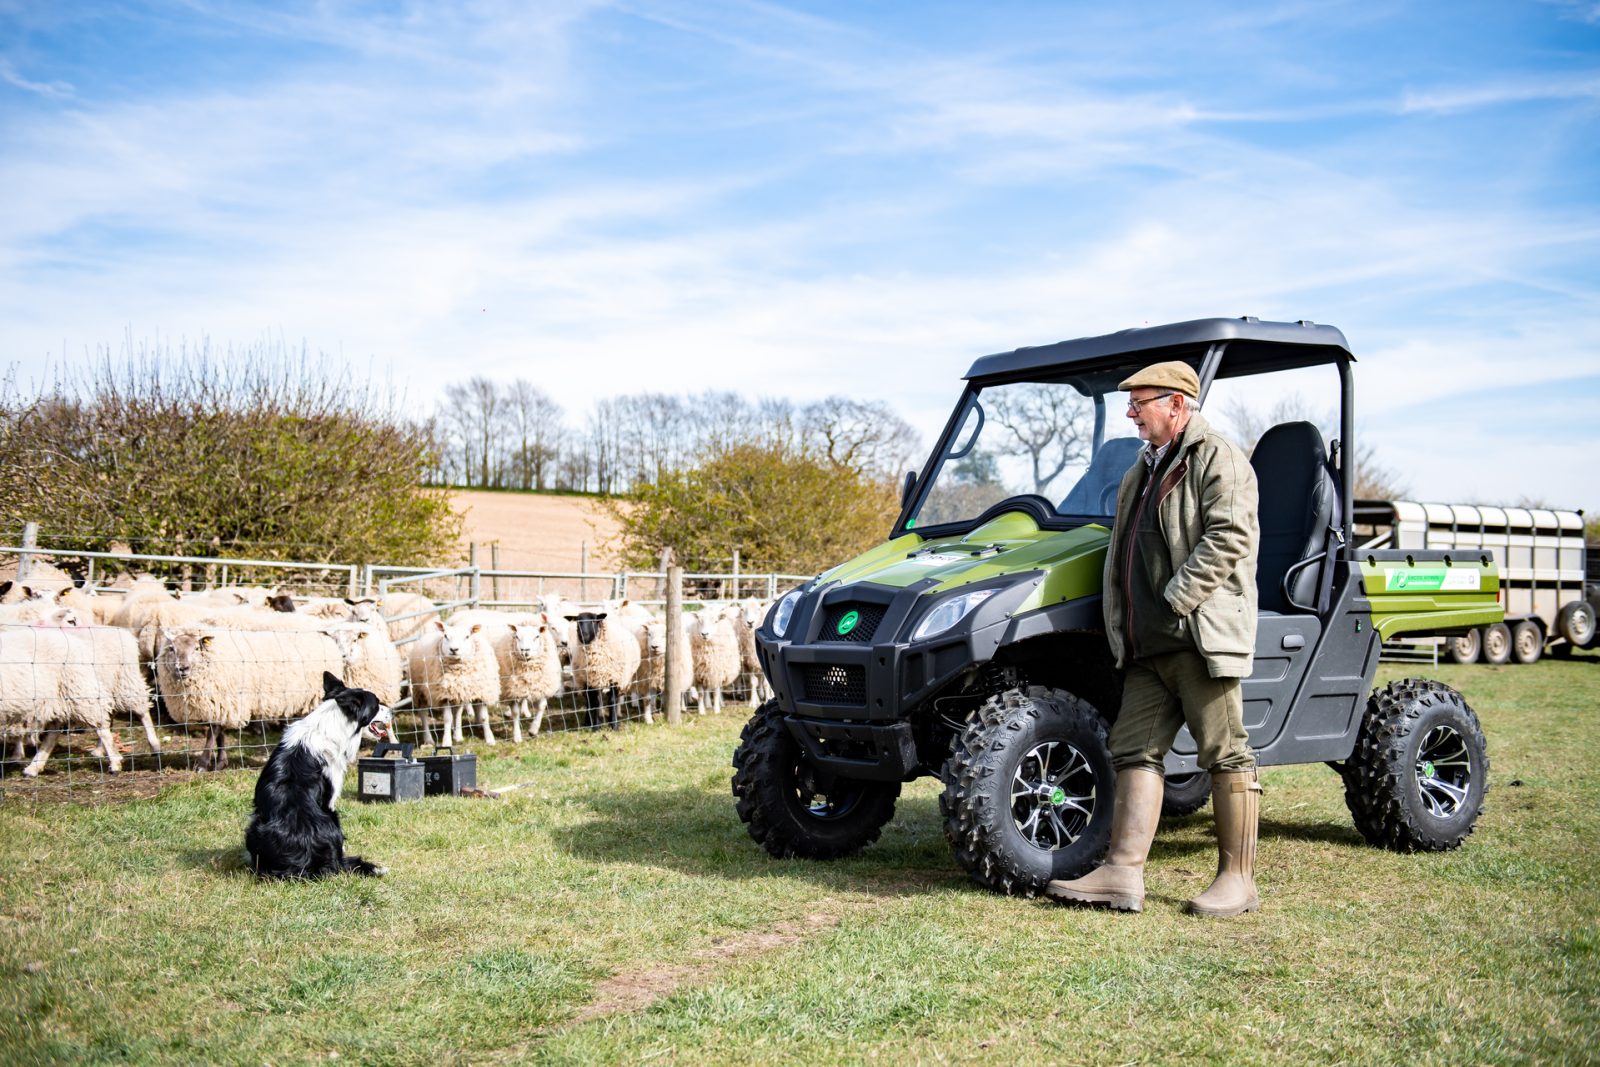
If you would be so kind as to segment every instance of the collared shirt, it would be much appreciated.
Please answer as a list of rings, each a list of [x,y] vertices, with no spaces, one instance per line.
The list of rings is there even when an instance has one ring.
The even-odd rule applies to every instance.
[[[1158,448],[1154,448],[1147,442],[1141,450],[1140,455],[1144,460],[1148,468],[1153,469],[1159,465],[1169,450],[1178,435],[1175,434],[1173,438],[1169,438],[1168,442]]]

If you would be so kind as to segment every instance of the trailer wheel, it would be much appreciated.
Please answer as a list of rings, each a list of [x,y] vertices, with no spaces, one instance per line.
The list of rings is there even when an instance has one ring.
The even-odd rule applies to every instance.
[[[1453,662],[1459,664],[1469,664],[1477,662],[1482,648],[1482,635],[1480,630],[1474,629],[1464,634],[1446,639],[1447,656]]]
[[[1542,629],[1532,620],[1523,620],[1515,625],[1512,632],[1512,645],[1513,657],[1518,664],[1532,664],[1539,659],[1543,651],[1544,637]]]
[[[1495,623],[1482,630],[1482,661],[1491,665],[1503,665],[1510,660],[1512,649],[1512,637],[1509,627],[1503,623]]]
[[[1572,601],[1561,609],[1558,619],[1558,631],[1570,644],[1573,648],[1585,648],[1593,642],[1596,634],[1596,615],[1593,606],[1585,601]]]

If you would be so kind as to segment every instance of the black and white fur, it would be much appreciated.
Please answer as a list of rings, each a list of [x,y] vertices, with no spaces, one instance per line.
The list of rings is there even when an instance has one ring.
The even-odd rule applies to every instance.
[[[380,740],[387,736],[392,713],[368,690],[347,688],[340,679],[324,671],[324,701],[287,728],[262,771],[255,790],[254,814],[244,838],[252,870],[261,877],[309,879],[346,871],[380,877],[386,870],[344,851],[344,838],[335,807],[347,769],[365,735]]]

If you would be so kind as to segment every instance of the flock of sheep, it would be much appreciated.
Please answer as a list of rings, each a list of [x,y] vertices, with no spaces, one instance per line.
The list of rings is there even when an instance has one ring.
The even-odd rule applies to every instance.
[[[387,706],[406,705],[419,716],[423,744],[434,744],[434,711],[442,714],[440,744],[462,741],[468,724],[477,723],[487,744],[496,743],[491,708],[502,707],[513,741],[523,741],[523,719],[531,717],[530,734],[539,733],[552,700],[565,693],[581,694],[588,727],[619,723],[625,706],[649,724],[663,697],[666,642],[674,639],[681,694],[701,712],[721,710],[723,695],[743,679],[753,701],[769,695],[756,658],[754,633],[769,605],[759,600],[706,603],[700,611],[688,611],[672,635],[664,619],[634,601],[618,600],[587,608],[561,598],[540,598],[527,613],[470,608],[445,615],[426,595],[393,592],[379,599],[300,598],[258,587],[232,587],[175,595],[153,580],[97,596],[67,584],[52,594],[0,583],[0,741],[29,776],[38,776],[65,731],[93,730],[100,741],[94,751],[112,772],[121,770],[121,752],[110,728],[115,717],[139,718],[152,753],[161,750],[152,710],[160,710],[173,723],[207,730],[198,769],[223,769],[227,760],[226,732],[299,718],[321,700],[323,671],[333,672],[349,685],[372,690]]]

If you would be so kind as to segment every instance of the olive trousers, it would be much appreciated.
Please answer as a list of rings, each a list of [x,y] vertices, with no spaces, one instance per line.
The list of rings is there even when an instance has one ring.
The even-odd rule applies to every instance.
[[[1163,772],[1164,758],[1181,727],[1187,724],[1197,745],[1199,768],[1209,771],[1248,771],[1256,764],[1242,720],[1241,684],[1239,678],[1212,678],[1200,653],[1184,650],[1132,660],[1125,671],[1121,708],[1109,735],[1109,746],[1116,770],[1144,767]]]

